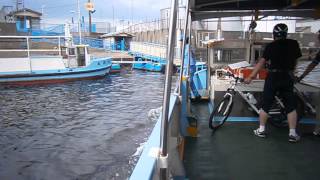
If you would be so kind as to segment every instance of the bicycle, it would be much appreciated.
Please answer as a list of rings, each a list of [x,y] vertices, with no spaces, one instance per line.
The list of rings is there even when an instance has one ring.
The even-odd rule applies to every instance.
[[[233,104],[233,97],[235,94],[235,87],[237,83],[239,80],[239,78],[236,78],[233,84],[232,82],[231,85],[227,90],[221,101],[219,102],[210,115],[209,122],[209,127],[212,129],[216,129],[222,126],[225,122],[229,116],[232,110]]]
[[[259,111],[256,105],[257,101],[251,93],[244,93],[235,86],[240,82],[244,80],[242,78],[236,77],[232,74],[224,70],[227,76],[231,77],[235,80],[232,81],[230,86],[220,102],[216,106],[210,115],[209,120],[209,127],[214,130],[219,128],[225,123],[229,116],[232,110],[233,106],[233,96],[238,92],[239,94],[247,103],[258,116]],[[287,120],[287,116],[285,112],[285,108],[284,104],[277,94],[275,97],[275,101],[269,112],[269,117],[268,121],[273,125],[277,127],[287,127],[288,125]],[[316,113],[315,109],[307,100],[303,93],[301,92],[294,86],[294,91],[299,100],[298,106],[301,107],[297,109],[305,110],[306,109],[314,114]],[[299,111],[299,116],[302,116],[303,112]],[[300,120],[300,118],[297,119]]]
[[[216,105],[209,118],[209,127],[214,130],[219,128],[220,127],[225,123],[231,112],[233,107],[233,97],[237,91],[240,95],[249,105],[257,114],[259,114],[259,110],[258,109],[255,105],[256,102],[254,102],[255,100],[252,94],[250,93],[244,94],[243,92],[236,88],[236,84],[237,85],[239,81],[243,83],[243,78],[236,77],[232,74],[224,70],[220,70],[223,72],[224,71],[226,75],[233,78],[234,80],[229,84],[231,84],[229,88],[227,90],[221,101]],[[216,73],[221,76],[221,72],[220,73]]]

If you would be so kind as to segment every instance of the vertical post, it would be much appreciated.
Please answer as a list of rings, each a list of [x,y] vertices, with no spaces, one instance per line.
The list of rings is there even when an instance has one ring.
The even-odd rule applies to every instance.
[[[61,39],[59,35],[58,40],[58,46],[59,52],[59,56],[61,56]]]
[[[26,37],[27,45],[27,54],[29,61],[30,73],[32,73],[32,62],[30,56],[30,50],[29,37]]]
[[[77,0],[77,4],[78,16],[78,29],[79,33],[78,31],[79,35],[79,44],[82,44],[81,33],[81,21],[80,6],[80,0]]]
[[[209,57],[209,44],[207,44],[207,81],[206,85],[207,85],[206,89],[209,91],[210,90],[209,86],[211,82],[211,63]]]
[[[161,120],[161,133],[160,131],[161,139],[161,148],[160,161],[164,161],[164,163],[160,163],[164,166],[160,166],[160,178],[161,180],[165,180],[168,178],[168,174],[167,167],[165,164],[167,164],[167,144],[168,136],[167,138],[168,132],[168,120],[170,101],[171,88],[172,76],[172,71],[174,55],[174,51],[176,36],[176,30],[177,8],[177,1],[179,0],[172,0],[171,8],[170,25],[168,41],[167,59],[167,63],[165,77],[165,86],[163,100],[163,106]]]
[[[191,46],[192,36],[191,31],[192,25],[191,16],[190,14],[188,15],[190,19],[190,23],[187,25],[189,25],[188,34],[189,39],[188,44],[188,48],[189,46],[188,51],[188,63],[186,71],[187,71],[187,76],[190,77],[190,68],[191,54],[192,56],[191,51]],[[189,80],[188,82],[190,82]]]
[[[91,17],[91,10],[88,10],[89,15],[88,13],[89,21],[89,34],[91,34],[92,27],[90,26],[92,26]],[[90,1],[92,0],[88,0],[88,3],[92,2]]]
[[[180,66],[179,83],[179,96],[181,96],[182,79],[183,78],[184,64],[185,47],[187,32],[188,23],[189,15],[189,0],[187,0],[185,15],[185,22],[184,26],[183,39],[181,51],[181,59]]]
[[[115,32],[116,31],[115,27],[114,16],[114,7],[112,3],[112,11],[113,25],[114,31],[111,32]]]

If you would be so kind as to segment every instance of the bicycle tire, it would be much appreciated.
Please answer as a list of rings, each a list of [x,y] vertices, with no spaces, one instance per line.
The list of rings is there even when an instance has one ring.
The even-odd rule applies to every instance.
[[[209,128],[213,130],[217,129],[223,125],[229,116],[232,110],[233,105],[233,101],[228,107],[228,103],[229,104],[231,99],[230,96],[226,96],[228,97],[225,97],[219,102],[210,115],[209,120]]]

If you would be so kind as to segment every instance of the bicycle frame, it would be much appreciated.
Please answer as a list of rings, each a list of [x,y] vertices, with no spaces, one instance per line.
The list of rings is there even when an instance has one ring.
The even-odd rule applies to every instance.
[[[304,94],[300,91],[299,90],[295,85],[294,87],[294,91],[295,93],[302,102],[303,100],[304,105],[308,108],[309,108],[309,110],[314,116],[316,113],[316,112],[315,108],[311,105],[312,104],[308,102],[307,99]]]
[[[257,114],[259,115],[259,109],[254,104],[250,102],[245,94],[238,88],[235,86],[238,84],[239,80],[240,82],[244,80],[243,79],[238,77],[236,77],[232,74],[225,70],[221,70],[221,71],[226,73],[227,76],[234,78],[234,81],[230,83],[232,84],[231,87],[229,87],[224,97],[228,96],[226,95],[230,96],[231,100],[229,104],[231,104],[233,101],[233,95],[235,95],[235,92],[238,92],[239,94],[247,103],[256,113]],[[276,103],[278,103],[279,104],[281,108],[285,108],[284,104],[278,96],[275,96]],[[275,115],[280,114],[283,112],[277,111],[271,111],[267,114],[271,115]],[[233,91],[233,94],[228,93],[231,91]],[[229,106],[228,107],[229,109]]]
[[[224,98],[228,96],[229,96],[230,101],[229,102],[227,105],[227,107],[223,114],[224,115],[226,115],[229,110],[230,107],[233,101],[234,89],[231,89],[229,87],[225,95],[224,94]],[[223,103],[222,105],[221,104],[218,110],[219,111],[221,111],[222,106],[223,107]],[[232,91],[231,93],[229,92]]]

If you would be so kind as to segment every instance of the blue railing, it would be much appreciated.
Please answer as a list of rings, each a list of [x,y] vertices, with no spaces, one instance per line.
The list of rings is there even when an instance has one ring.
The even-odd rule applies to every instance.
[[[83,37],[81,38],[82,44],[86,44],[90,46],[90,47],[97,48],[103,48],[103,40],[101,39],[91,38],[85,37]],[[74,44],[79,44],[80,42],[80,38],[78,36],[74,36],[73,39]]]
[[[106,40],[104,41],[103,46],[104,49],[115,51],[127,51],[129,50],[127,46],[126,48],[125,41],[123,38],[122,40],[121,40],[117,42],[110,42]]]

